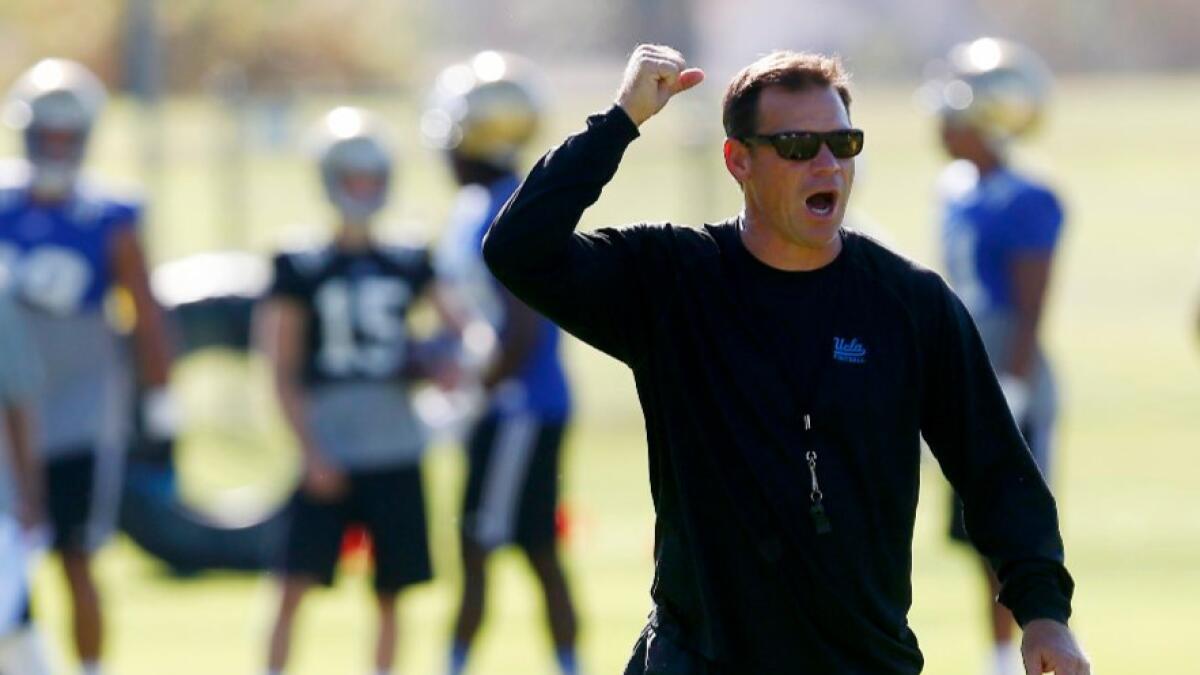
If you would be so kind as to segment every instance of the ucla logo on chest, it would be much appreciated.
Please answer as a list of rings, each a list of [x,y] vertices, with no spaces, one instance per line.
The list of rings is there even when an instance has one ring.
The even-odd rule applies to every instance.
[[[866,347],[856,338],[847,339],[838,337],[834,337],[833,357],[836,361],[859,364],[865,363],[867,352]]]

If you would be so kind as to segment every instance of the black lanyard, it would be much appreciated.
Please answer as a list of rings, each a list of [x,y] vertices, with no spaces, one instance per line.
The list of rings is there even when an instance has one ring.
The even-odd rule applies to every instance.
[[[813,411],[833,357],[821,356],[819,335],[816,362],[806,371],[808,386],[804,386],[800,373],[788,365],[787,359],[779,358],[777,368],[790,382],[799,406],[802,428],[800,443],[811,481],[810,488],[810,515],[816,534],[821,535],[832,532],[832,525],[824,506],[824,494],[820,487],[818,476],[819,453],[813,434],[814,421]],[[819,299],[823,293],[828,293],[832,309],[822,326],[828,328],[838,325],[846,306],[846,261],[842,257],[849,254],[850,243],[844,233],[838,233],[842,238],[842,249],[831,265],[838,266],[817,280],[815,288],[809,290]],[[755,258],[734,264],[732,276],[739,295],[744,298],[752,298],[747,292],[749,284],[742,277],[748,272],[740,267],[765,264]],[[789,353],[786,345],[781,343],[776,331],[764,330],[766,337],[759,337],[758,332],[750,331],[754,339],[767,341],[765,352],[782,355]],[[729,244],[742,249],[736,254],[754,257],[740,239],[740,218],[731,230],[735,240]],[[744,313],[752,312],[753,301],[741,303]],[[751,319],[747,325],[759,323]],[[828,348],[833,349],[832,338]],[[787,453],[790,460],[794,455]]]

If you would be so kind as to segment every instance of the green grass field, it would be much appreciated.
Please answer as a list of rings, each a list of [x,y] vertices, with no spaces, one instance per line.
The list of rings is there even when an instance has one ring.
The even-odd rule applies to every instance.
[[[1062,83],[1049,127],[1023,158],[1051,175],[1066,197],[1069,221],[1045,333],[1066,393],[1055,477],[1070,568],[1078,583],[1075,625],[1099,673],[1195,672],[1196,601],[1200,596],[1200,458],[1200,344],[1194,331],[1200,258],[1195,162],[1200,156],[1200,79],[1075,79]],[[652,531],[641,422],[630,379],[621,366],[574,342],[567,349],[579,406],[563,482],[575,527],[565,547],[583,618],[583,660],[590,673],[618,673],[649,607]],[[260,670],[273,590],[267,578],[225,575],[176,580],[122,539],[103,554],[99,571],[108,603],[112,671],[120,675],[254,674]],[[251,154],[244,217],[231,217],[219,204],[221,177],[214,165],[220,117],[201,101],[177,101],[169,105],[163,130],[168,156],[148,234],[152,256],[159,261],[210,248],[243,245],[260,251],[296,231],[289,223],[321,223],[324,218],[312,168],[290,153],[261,150]],[[590,226],[649,218],[693,222],[723,218],[737,208],[738,196],[719,161],[716,84],[690,105],[677,105],[645,128],[617,178],[585,221]],[[278,493],[293,469],[258,370],[252,386],[230,379],[245,370],[209,356],[180,366],[188,409],[197,421],[183,448],[188,488],[200,500],[244,482],[255,482],[261,494]],[[855,121],[868,131],[868,154],[855,202],[908,254],[937,265],[931,183],[940,164],[931,124],[910,104],[911,87],[867,82],[859,84]],[[985,647],[981,584],[972,557],[943,540],[945,488],[935,464],[927,466],[915,545],[913,622],[933,675],[978,673]],[[450,447],[433,450],[426,467],[438,579],[405,596],[401,668],[404,673],[440,672],[457,585],[453,515],[460,488],[462,460]],[[372,621],[365,576],[351,569],[335,590],[313,595],[302,618],[292,674],[367,673]],[[550,652],[530,578],[516,555],[496,559],[491,609],[472,671],[488,675],[551,672]],[[444,168],[415,142],[414,116],[407,106],[387,102],[404,153],[395,216],[428,235],[445,212],[450,190]],[[134,128],[144,127],[127,107],[116,106],[99,138],[94,159],[111,174],[137,179]],[[56,569],[44,563],[37,576],[38,610],[63,655],[69,618]],[[607,105],[605,88],[572,99],[541,139],[548,144],[582,123],[582,112]],[[710,143],[689,145],[693,128]]]

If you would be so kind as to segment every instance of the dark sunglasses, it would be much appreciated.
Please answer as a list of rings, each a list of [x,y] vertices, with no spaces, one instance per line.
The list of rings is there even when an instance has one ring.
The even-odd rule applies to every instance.
[[[864,132],[859,129],[845,129],[826,132],[798,131],[788,131],[765,135],[759,134],[746,136],[739,139],[748,145],[756,143],[770,144],[781,158],[792,160],[810,160],[817,156],[822,145],[827,145],[835,158],[844,159],[853,157],[861,153],[864,145]]]

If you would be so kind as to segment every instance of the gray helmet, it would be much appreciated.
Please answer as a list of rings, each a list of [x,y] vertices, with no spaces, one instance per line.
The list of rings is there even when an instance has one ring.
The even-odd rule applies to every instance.
[[[535,68],[529,61],[515,55],[484,50],[467,61],[447,67],[438,77],[427,109],[420,122],[422,135],[428,145],[443,150],[450,150],[463,157],[505,167],[514,163],[518,152],[537,132],[542,106],[535,81]]]
[[[23,134],[28,158],[33,168],[32,177],[34,189],[55,192],[65,191],[73,185],[82,161],[88,137],[106,99],[106,89],[91,72],[78,63],[63,59],[46,59],[39,62],[20,76],[9,90],[2,113],[5,123]],[[43,137],[46,132],[74,134],[67,147],[50,152]]]
[[[311,135],[320,170],[321,178],[329,199],[342,215],[351,220],[364,220],[379,211],[386,202],[393,164],[392,154],[385,127],[374,114],[360,108],[344,106],[333,109],[321,118]],[[368,197],[353,195],[345,189],[346,174],[376,174],[382,182],[381,188]]]
[[[1038,55],[1026,47],[1009,41],[993,38],[982,38],[958,45],[951,50],[946,63],[940,65],[941,72],[923,86],[921,97],[944,118],[960,122],[978,130],[994,141],[1006,142],[1026,135],[1034,131],[1040,123],[1050,95],[1053,79],[1049,69]]]

